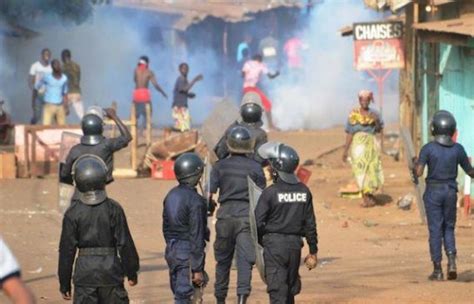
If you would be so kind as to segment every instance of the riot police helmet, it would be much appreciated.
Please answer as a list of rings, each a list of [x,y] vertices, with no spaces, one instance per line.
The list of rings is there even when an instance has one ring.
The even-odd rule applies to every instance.
[[[85,145],[96,145],[100,143],[103,138],[102,134],[103,132],[103,120],[97,115],[91,113],[85,115],[82,119],[81,124],[83,135],[81,139],[81,143]]]
[[[456,131],[456,121],[453,115],[449,112],[444,110],[440,110],[434,114],[431,124],[431,132],[434,137],[435,141],[444,146],[453,146],[454,142],[452,138]]]
[[[187,184],[192,187],[196,186],[200,179],[203,173],[204,167],[204,163],[201,159],[196,153],[192,153],[188,152],[181,155],[176,159],[174,166],[174,171],[176,178],[179,182],[183,184]]]
[[[105,188],[107,177],[107,166],[101,158],[95,155],[89,154],[85,154],[78,158],[73,165],[73,173],[75,185],[80,194],[80,198],[82,202],[92,205],[97,204],[105,200],[106,197]]]
[[[291,184],[295,184],[299,183],[299,179],[297,177],[295,173],[300,161],[298,154],[293,148],[287,145],[281,143],[275,142],[268,142],[259,147],[257,154],[264,159],[268,160],[273,170],[277,173],[278,177],[285,182]]]
[[[246,103],[241,106],[240,111],[241,119],[242,117],[243,122],[251,124],[256,124],[261,122],[262,114],[262,107],[256,103]]]
[[[232,128],[229,132],[227,136],[226,142],[229,152],[235,154],[245,154],[254,152],[255,141],[249,129],[243,126],[238,125]]]

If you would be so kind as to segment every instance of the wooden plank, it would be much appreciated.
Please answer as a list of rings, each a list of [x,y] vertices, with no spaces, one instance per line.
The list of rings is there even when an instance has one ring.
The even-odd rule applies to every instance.
[[[16,171],[15,154],[13,153],[0,153],[0,179],[12,179],[16,178]]]
[[[136,171],[138,167],[137,162],[137,157],[138,143],[137,132],[136,115],[136,111],[135,104],[132,104],[130,117],[131,127],[132,142],[131,143],[131,168]]]
[[[34,130],[30,133],[32,134],[31,157],[31,177],[37,177],[37,171],[36,152],[37,134],[38,133]]]
[[[152,113],[151,104],[149,103],[147,103],[145,107],[146,107],[146,121],[147,119],[146,128],[146,145],[148,148],[151,144],[152,140]]]
[[[29,152],[29,131],[28,126],[25,126],[24,131],[24,150],[25,158],[24,156],[25,162],[25,166],[26,172],[25,177],[30,177],[31,175],[30,169]]]
[[[409,131],[406,127],[402,127],[400,131],[401,136],[404,144],[407,163],[409,170],[413,170],[415,165],[413,162],[413,158],[416,157],[416,153],[411,135]],[[423,200],[424,184],[422,180],[416,178],[413,182],[415,190],[417,203],[420,219],[422,224],[426,224],[426,216],[424,204]]]

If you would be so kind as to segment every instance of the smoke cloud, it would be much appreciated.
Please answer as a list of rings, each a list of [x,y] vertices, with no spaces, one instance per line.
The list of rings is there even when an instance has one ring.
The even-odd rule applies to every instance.
[[[190,64],[190,78],[202,73],[206,79],[196,84],[193,90],[198,96],[189,102],[194,124],[200,124],[211,111],[217,96],[222,95],[222,82],[220,77],[224,74],[221,52],[209,41],[190,41],[191,48],[186,49],[170,42],[175,40],[170,25],[174,21],[169,17],[161,17],[145,11],[119,9],[112,6],[100,6],[95,9],[92,17],[80,25],[64,23],[60,18],[51,17],[25,25],[38,31],[40,35],[32,39],[5,37],[0,50],[0,90],[8,103],[14,120],[19,123],[28,123],[31,117],[31,94],[27,84],[28,72],[31,64],[39,59],[41,49],[47,47],[52,50],[53,58],[59,58],[61,50],[66,48],[71,49],[73,60],[81,65],[83,100],[86,106],[96,105],[107,107],[114,101],[118,102],[119,115],[125,119],[129,116],[134,85],[133,73],[140,55],[147,55],[150,59],[150,65],[158,80],[169,96],[167,101],[152,88],[153,123],[160,126],[172,124],[171,112],[172,90],[178,74],[178,63],[185,61]],[[349,111],[357,104],[357,91],[365,88],[372,89],[377,100],[376,83],[366,74],[353,70],[353,42],[351,37],[341,37],[338,30],[344,26],[360,21],[380,20],[383,16],[364,7],[361,0],[330,0],[316,3],[308,28],[300,33],[304,41],[309,44],[304,65],[304,77],[299,84],[292,83],[283,75],[270,83],[269,91],[274,103],[274,119],[277,125],[284,130],[305,128],[310,129],[326,127],[344,123]],[[392,73],[385,86],[385,96],[384,119],[389,122],[397,120],[397,73]],[[72,113],[67,122],[78,123],[77,117]],[[253,30],[257,37],[263,28],[257,25]],[[219,33],[217,27],[208,27],[217,31],[208,35],[210,39]],[[237,96],[241,92],[228,92]],[[252,30],[248,25],[250,35]]]
[[[132,11],[106,6],[96,9],[92,18],[80,25],[68,24],[53,18],[28,26],[39,29],[40,35],[32,39],[7,38],[4,56],[0,52],[3,74],[6,67],[15,74],[3,78],[0,87],[5,88],[12,111],[12,115],[15,121],[25,123],[31,118],[31,95],[27,83],[28,74],[31,64],[39,59],[41,49],[47,47],[51,49],[53,58],[60,59],[60,52],[66,48],[71,50],[73,60],[81,66],[82,74],[81,87],[85,106],[97,105],[108,108],[114,100],[118,103],[118,114],[125,119],[129,116],[134,86],[133,73],[141,55],[147,55],[150,59],[150,68],[154,71],[158,81],[170,98],[166,100],[151,86],[153,107],[153,123],[160,125],[168,125],[172,123],[171,114],[172,90],[178,74],[178,64],[187,61],[190,65],[190,78],[200,73],[204,74],[205,80],[196,84],[194,91],[197,95],[196,99],[190,101],[190,109],[195,123],[201,122],[212,106],[212,96],[215,92],[213,81],[205,75],[213,75],[218,68],[214,51],[210,49],[195,49],[192,54],[173,48],[166,42],[172,40],[169,24],[160,24],[161,20],[149,12]],[[72,113],[67,122],[76,123],[80,120]]]
[[[349,0],[341,1],[331,0],[315,5],[308,28],[299,34],[303,41],[308,44],[309,48],[305,53],[305,57],[302,81],[298,83],[292,82],[283,76],[272,85],[271,93],[274,103],[273,117],[277,125],[284,130],[295,129],[317,129],[345,123],[348,113],[358,104],[357,97],[358,90],[369,89],[374,92],[375,108],[379,107],[376,83],[367,73],[356,71],[353,67],[353,43],[352,36],[342,38],[338,30],[355,22],[363,22],[379,20],[383,18],[382,14],[373,11],[364,7],[363,2]],[[394,72],[386,81],[385,88],[383,116],[388,123],[398,120],[398,73]]]

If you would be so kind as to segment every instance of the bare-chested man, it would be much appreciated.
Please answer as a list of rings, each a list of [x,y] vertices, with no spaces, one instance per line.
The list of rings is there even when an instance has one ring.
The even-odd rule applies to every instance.
[[[144,123],[142,124],[140,129],[147,128],[147,144],[150,144],[151,138],[151,116],[151,93],[148,87],[150,82],[155,87],[157,91],[161,93],[163,97],[168,98],[166,93],[163,90],[158,83],[154,74],[149,68],[149,58],[146,56],[141,56],[139,59],[138,65],[134,73],[135,89],[133,95],[133,101],[135,105],[135,109],[137,123],[142,115],[144,118]],[[147,114],[147,107],[150,107]]]

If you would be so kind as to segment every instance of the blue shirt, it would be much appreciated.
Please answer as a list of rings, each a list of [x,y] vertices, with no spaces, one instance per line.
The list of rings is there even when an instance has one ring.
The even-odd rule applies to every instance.
[[[426,184],[447,183],[457,188],[457,184],[456,180],[458,172],[458,164],[467,172],[471,170],[472,168],[464,148],[463,146],[457,143],[450,147],[442,145],[433,141],[423,146],[420,153],[417,165],[428,166],[428,174],[426,178]]]
[[[58,105],[62,104],[63,100],[63,96],[67,94],[68,90],[67,83],[67,76],[63,74],[60,79],[55,78],[52,74],[47,74],[36,84],[35,89],[39,89],[44,86],[45,87],[44,100],[47,103]]]

